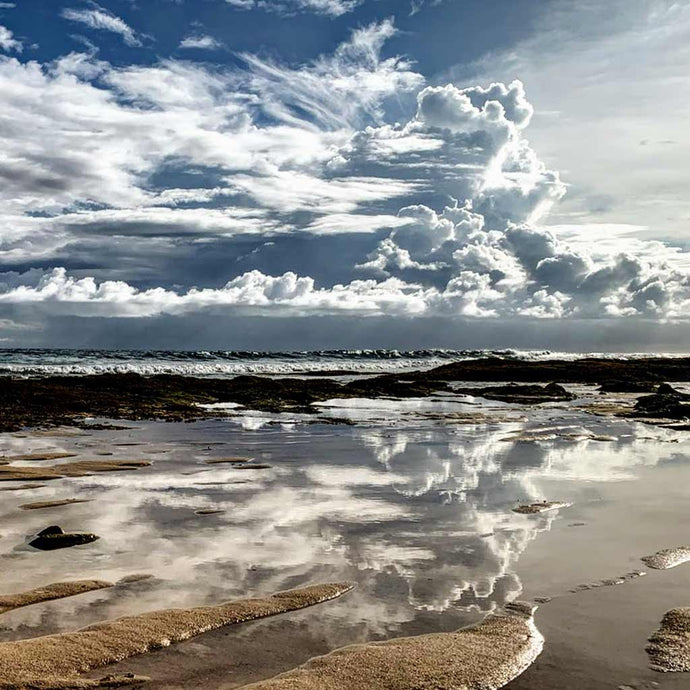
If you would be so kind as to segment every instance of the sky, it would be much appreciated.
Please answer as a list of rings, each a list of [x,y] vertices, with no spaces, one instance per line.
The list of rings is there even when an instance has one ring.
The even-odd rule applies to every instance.
[[[190,348],[271,350],[368,347],[553,348],[568,350],[690,350],[690,3],[661,0],[132,0],[16,0],[0,3],[0,347]]]

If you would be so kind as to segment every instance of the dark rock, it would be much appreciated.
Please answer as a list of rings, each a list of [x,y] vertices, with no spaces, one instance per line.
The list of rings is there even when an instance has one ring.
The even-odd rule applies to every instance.
[[[45,551],[54,550],[91,543],[99,539],[97,535],[90,533],[65,533],[61,527],[55,525],[46,528],[37,534],[37,536],[28,544],[34,548]]]
[[[658,386],[656,393],[658,395],[662,395],[673,396],[679,399],[684,400],[690,400],[690,395],[684,394],[677,390],[673,388],[669,383],[663,383]]]
[[[488,399],[519,404],[536,404],[544,402],[567,401],[574,399],[574,395],[570,393],[562,386],[556,383],[551,383],[545,386],[533,385],[521,385],[511,384],[504,386],[500,386],[480,388],[467,388],[460,391],[468,394],[483,397]]]
[[[599,393],[650,393],[654,391],[659,382],[652,381],[642,381],[636,380],[624,379],[622,380],[610,380],[602,382],[599,389]]]
[[[236,464],[232,465],[232,469],[239,470],[264,470],[271,469],[271,465],[262,463],[246,463],[244,464]]]
[[[338,397],[363,397],[367,398],[388,397],[400,398],[419,397],[426,397],[442,390],[448,390],[447,386],[435,380],[429,382],[416,378],[409,378],[401,379],[399,375],[385,375],[351,382],[343,386],[339,393]]]
[[[557,360],[525,361],[493,357],[482,359],[463,361],[445,365],[426,372],[416,372],[413,378],[421,378],[426,381],[499,381],[538,382],[559,381],[567,383],[580,383],[599,384],[604,381],[615,380],[664,381],[690,381],[690,357],[648,357],[636,359],[614,359],[586,358],[574,360]]]
[[[668,384],[665,383],[660,385],[655,393],[651,395],[639,398],[634,408],[635,414],[649,417],[653,417],[673,419],[683,419],[690,418],[690,395],[681,393]]]

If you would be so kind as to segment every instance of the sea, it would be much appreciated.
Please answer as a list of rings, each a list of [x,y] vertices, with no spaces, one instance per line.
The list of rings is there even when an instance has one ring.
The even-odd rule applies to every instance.
[[[630,358],[649,356],[649,353],[573,353],[544,350],[457,350],[449,349],[385,350],[377,349],[298,351],[274,352],[218,350],[175,351],[64,349],[0,349],[0,374],[22,377],[38,377],[58,375],[75,376],[108,373],[136,373],[144,375],[171,374],[201,377],[229,378],[244,374],[275,376],[280,375],[298,375],[313,371],[361,375],[370,375],[428,369],[454,362],[493,357],[515,360],[574,359],[585,357]],[[683,356],[678,354],[656,353],[660,356]]]

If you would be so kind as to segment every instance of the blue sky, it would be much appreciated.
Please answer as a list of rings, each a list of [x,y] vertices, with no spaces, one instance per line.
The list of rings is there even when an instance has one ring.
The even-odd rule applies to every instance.
[[[178,45],[193,33],[211,36],[225,47],[206,55],[196,55],[197,59],[208,59],[219,64],[234,64],[233,52],[256,52],[289,62],[305,62],[332,51],[349,37],[352,28],[394,17],[400,33],[391,39],[384,52],[390,55],[407,54],[413,56],[421,72],[434,75],[455,63],[463,63],[480,58],[487,52],[487,36],[491,39],[491,49],[506,48],[529,35],[535,19],[548,3],[531,0],[498,0],[490,3],[473,0],[414,3],[407,0],[368,0],[354,5],[352,10],[339,15],[327,10],[329,3],[322,3],[322,11],[296,1],[265,3],[274,7],[243,9],[243,2],[235,4],[219,0],[202,0],[195,2],[168,0],[149,0],[142,2],[111,0],[98,5],[130,26],[142,46],[128,46],[120,34],[81,27],[63,15],[65,10],[95,9],[95,5],[82,2],[66,3],[41,0],[19,0],[15,7],[2,10],[5,23],[17,34],[38,45],[29,55],[43,62],[57,58],[72,50],[83,48],[74,37],[81,35],[96,43],[101,57],[115,64],[153,64],[161,59],[184,56]]]
[[[582,349],[682,349],[690,303],[687,118],[690,101],[690,3],[661,0],[498,0],[144,0],[64,1],[19,0],[0,3],[0,337],[5,345],[275,348],[276,334],[292,347],[382,346],[571,347]]]

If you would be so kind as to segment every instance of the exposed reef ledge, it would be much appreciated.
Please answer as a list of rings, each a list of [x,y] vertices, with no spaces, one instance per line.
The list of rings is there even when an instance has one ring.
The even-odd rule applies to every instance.
[[[571,395],[552,382],[598,384],[612,380],[634,382],[690,381],[690,358],[649,358],[630,360],[601,359],[555,360],[529,362],[495,358],[454,363],[426,371],[389,374],[342,383],[328,378],[274,378],[242,375],[231,379],[200,378],[170,375],[108,374],[89,376],[26,378],[0,377],[0,431],[15,431],[27,426],[83,425],[86,417],[135,420],[160,419],[175,421],[195,419],[218,415],[218,410],[201,406],[231,403],[252,409],[269,412],[289,411],[315,413],[312,404],[335,398],[426,397],[448,389],[451,382],[496,382],[547,383],[546,388],[492,387],[471,389],[473,395],[505,399],[506,393],[513,402],[528,403],[567,400]]]

